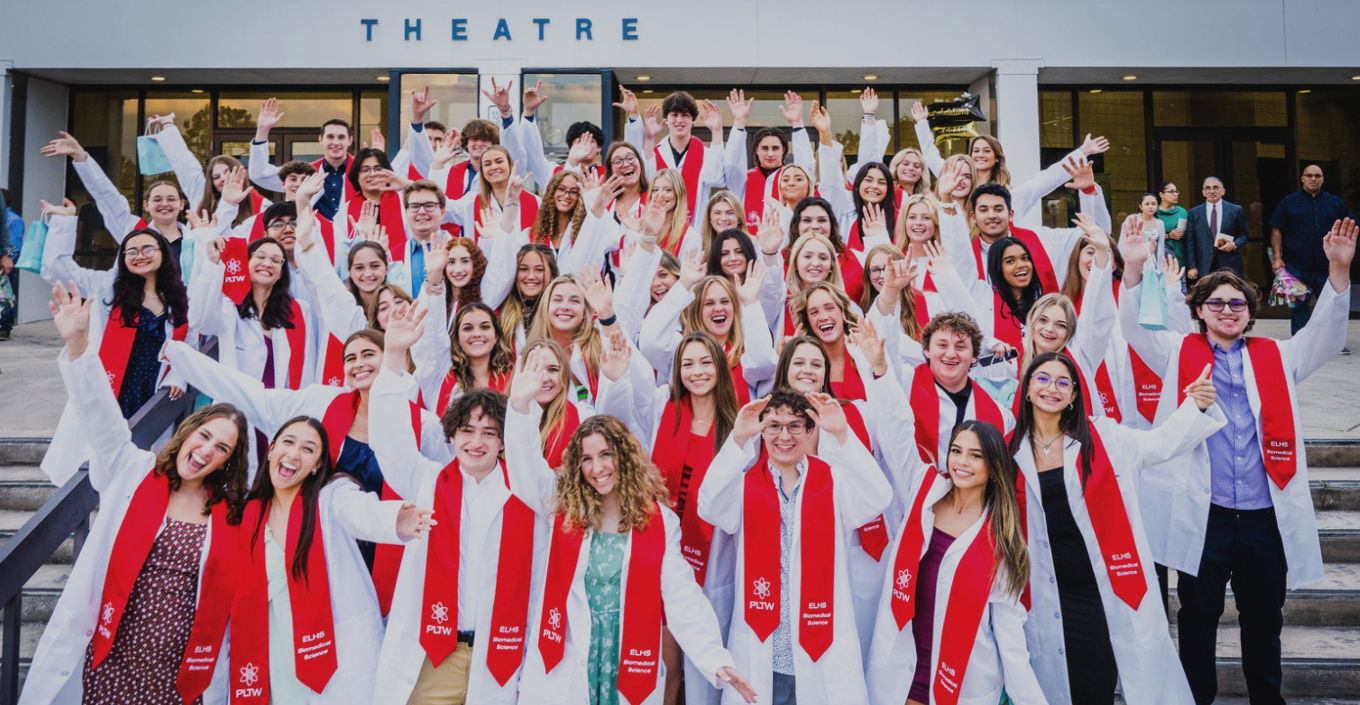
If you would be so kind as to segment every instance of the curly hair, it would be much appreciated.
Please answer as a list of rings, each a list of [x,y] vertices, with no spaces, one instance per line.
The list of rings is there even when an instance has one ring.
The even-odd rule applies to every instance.
[[[462,307],[472,303],[481,301],[481,295],[480,286],[488,264],[485,255],[472,239],[460,236],[451,239],[446,245],[451,255],[454,247],[463,247],[469,254],[473,267],[473,272],[469,283],[458,291],[457,306]],[[446,312],[451,312],[454,307],[454,289],[445,272],[445,294]]]
[[[921,334],[921,344],[928,349],[934,334],[942,330],[951,332],[969,339],[973,347],[973,353],[976,357],[981,350],[983,336],[978,325],[974,319],[966,313],[951,311],[935,315],[927,324]]]
[[[503,375],[513,371],[515,360],[512,344],[507,338],[501,328],[494,310],[480,302],[472,302],[459,308],[449,332],[451,368],[459,388],[466,391],[476,387],[471,360],[458,343],[458,331],[464,319],[476,311],[487,315],[495,331],[495,340],[492,346],[488,363],[490,375]]]
[[[1246,302],[1249,319],[1243,333],[1250,332],[1256,320],[1260,302],[1260,293],[1256,285],[1231,271],[1222,269],[1200,277],[1189,290],[1186,296],[1186,303],[1190,310],[1192,319],[1196,321],[1201,333],[1207,332],[1207,323],[1199,316],[1199,310],[1219,287],[1226,285],[1241,291]]]
[[[154,473],[168,477],[171,490],[178,490],[182,483],[178,470],[177,459],[185,441],[195,432],[212,420],[224,418],[236,427],[237,441],[226,461],[205,477],[203,483],[208,495],[202,514],[209,515],[213,506],[220,502],[226,502],[228,525],[237,525],[241,523],[246,502],[249,455],[249,439],[247,422],[243,413],[230,404],[216,403],[197,410],[180,423],[167,443],[156,456]]]
[[[573,434],[563,454],[555,496],[556,513],[563,515],[568,529],[601,530],[603,516],[603,503],[601,495],[586,479],[581,469],[584,439],[597,434],[602,436],[611,453],[614,466],[615,485],[614,492],[618,494],[621,506],[620,533],[633,530],[645,530],[652,516],[654,504],[670,505],[669,494],[662,474],[651,461],[646,451],[636,437],[623,422],[611,416],[597,415],[584,420]]]
[[[583,187],[582,177],[577,173],[563,169],[554,176],[542,190],[541,204],[531,228],[531,241],[548,244],[559,235],[557,228],[558,211],[555,203],[556,192],[568,178],[575,179],[578,189]],[[575,204],[570,212],[570,241],[573,245],[580,235],[586,212],[583,195],[578,194]]]

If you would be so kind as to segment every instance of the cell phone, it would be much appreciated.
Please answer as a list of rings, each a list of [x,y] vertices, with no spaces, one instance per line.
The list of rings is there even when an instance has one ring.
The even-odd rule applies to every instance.
[[[979,367],[987,367],[996,364],[1016,359],[1019,355],[1019,351],[1013,349],[1000,356],[993,354],[979,358],[978,363]]]

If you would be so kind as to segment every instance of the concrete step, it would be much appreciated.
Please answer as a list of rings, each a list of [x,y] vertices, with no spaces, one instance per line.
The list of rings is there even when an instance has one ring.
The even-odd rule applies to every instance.
[[[1360,563],[1360,510],[1323,510],[1317,512],[1317,522],[1324,563]]]
[[[1360,564],[1350,563],[1326,564],[1323,582],[1304,590],[1289,590],[1284,609],[1284,622],[1289,625],[1314,627],[1319,626],[1360,627]],[[1230,588],[1225,600],[1225,609],[1220,621],[1222,625],[1237,625],[1239,616]],[[1180,604],[1176,589],[1177,575],[1174,570],[1170,574],[1170,621],[1175,624]]]
[[[36,512],[58,489],[37,466],[0,466],[0,510],[18,510],[30,512]]]
[[[1286,625],[1282,634],[1283,674],[1282,691],[1285,696],[1321,698],[1355,698],[1360,692],[1360,627],[1303,627]],[[1218,666],[1219,694],[1226,696],[1243,696],[1247,695],[1240,657],[1240,633],[1238,627],[1220,627],[1218,634]]]
[[[32,515],[31,511],[5,509],[0,511],[0,545],[6,543],[16,532],[20,530]],[[73,541],[69,538],[58,547],[48,562],[70,564],[73,560]]]
[[[1310,468],[1360,466],[1360,440],[1350,439],[1310,439],[1305,441],[1305,447]]]
[[[42,459],[50,443],[50,439],[25,437],[2,437],[0,441],[0,466],[13,465],[37,465]]]
[[[22,620],[26,622],[46,623],[50,618],[62,591],[65,587],[72,568],[70,564],[53,564],[43,565],[25,584],[22,595]]]

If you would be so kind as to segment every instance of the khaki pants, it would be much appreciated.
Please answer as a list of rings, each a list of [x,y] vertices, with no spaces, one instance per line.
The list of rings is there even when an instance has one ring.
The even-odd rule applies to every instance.
[[[436,668],[427,656],[424,660],[421,670],[407,705],[465,705],[468,691],[468,685],[472,655],[472,648],[467,643],[458,643],[456,650],[452,653]]]

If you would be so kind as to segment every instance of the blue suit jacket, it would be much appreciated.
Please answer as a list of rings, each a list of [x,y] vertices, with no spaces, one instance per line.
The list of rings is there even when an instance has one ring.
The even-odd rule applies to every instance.
[[[1227,266],[1240,274],[1244,272],[1243,252],[1248,242],[1249,230],[1244,211],[1240,206],[1221,200],[1219,231],[1233,237],[1236,247],[1233,252],[1224,252],[1214,248],[1215,233],[1210,232],[1205,203],[1191,209],[1188,213],[1185,239],[1186,269],[1197,269],[1202,276],[1219,267]],[[1217,256],[1218,266],[1213,265]]]

